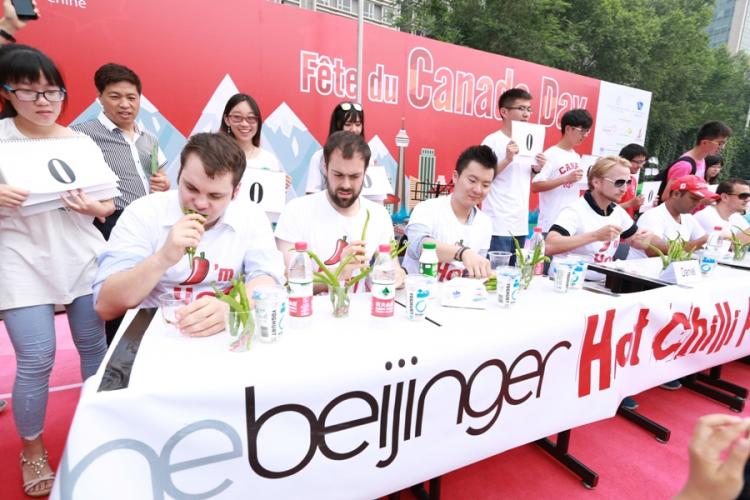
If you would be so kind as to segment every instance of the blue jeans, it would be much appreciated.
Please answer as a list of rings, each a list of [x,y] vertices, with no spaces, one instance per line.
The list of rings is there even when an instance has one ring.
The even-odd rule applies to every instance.
[[[493,235],[491,239],[490,251],[503,251],[510,252],[512,255],[510,261],[511,266],[515,265],[515,246],[513,242],[513,237],[509,236],[501,236]],[[527,237],[525,236],[515,236],[516,239],[521,248],[523,248]]]
[[[34,439],[42,433],[48,397],[49,379],[54,361],[56,348],[54,324],[54,305],[38,305],[3,311],[3,317],[16,355],[17,367],[13,390],[13,412],[16,425],[21,437],[25,439]],[[107,350],[104,332],[104,322],[96,315],[93,305],[93,296],[89,294],[78,298],[66,307],[71,333],[80,357],[81,373],[84,380],[96,372]]]

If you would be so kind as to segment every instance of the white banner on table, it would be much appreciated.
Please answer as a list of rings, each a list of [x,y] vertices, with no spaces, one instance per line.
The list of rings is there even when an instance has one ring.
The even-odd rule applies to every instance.
[[[256,168],[247,168],[242,179],[242,183],[247,185],[242,186],[242,192],[247,193],[250,201],[256,203],[263,211],[278,213],[282,211],[286,202],[286,173]]]
[[[540,124],[536,124],[527,122],[512,121],[512,140],[518,145],[519,149],[518,156],[530,159],[533,159],[538,153],[542,153],[544,149],[544,144],[546,131],[546,127]]]
[[[661,182],[659,181],[649,181],[642,184],[641,190],[641,194],[644,198],[644,202],[639,209],[640,213],[642,213],[654,207],[657,199],[658,199],[658,190],[660,186]]]
[[[25,215],[51,210],[65,206],[59,195],[72,190],[82,190],[93,199],[101,200],[118,196],[117,185],[117,177],[105,162],[101,151],[90,138],[82,136],[62,138],[0,141],[0,182],[31,192],[20,211]]]
[[[366,170],[362,194],[368,196],[383,196],[393,192],[394,191],[389,180],[385,167],[382,165],[370,165]]]
[[[368,296],[353,295],[349,319],[331,318],[328,297],[315,297],[314,312],[307,329],[289,330],[278,344],[255,343],[249,353],[230,353],[228,334],[202,338],[168,335],[157,315],[138,346],[127,388],[98,393],[106,364],[84,384],[51,499],[99,499],[105,490],[110,498],[178,498],[190,494],[204,498],[239,498],[251,491],[253,498],[298,498],[315,499],[376,498],[556,432],[614,416],[623,397],[750,354],[750,282],[736,277],[741,271],[720,267],[697,288],[670,287],[614,297],[580,291],[557,295],[550,280],[535,280],[511,310],[494,305],[483,311],[434,307],[442,325],[406,321],[403,307],[386,324],[371,320]],[[545,315],[538,314],[540,302],[546,304]],[[123,338],[124,322],[116,342]]]

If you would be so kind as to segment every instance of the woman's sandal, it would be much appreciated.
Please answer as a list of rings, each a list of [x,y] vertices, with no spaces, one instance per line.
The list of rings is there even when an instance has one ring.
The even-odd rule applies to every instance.
[[[20,455],[20,462],[23,476],[23,467],[29,465],[37,477],[27,481],[23,485],[24,492],[27,496],[34,497],[41,497],[48,496],[51,492],[55,475],[53,471],[43,475],[45,466],[49,466],[47,450],[45,450],[44,455],[34,460],[28,460],[24,456],[22,451]],[[49,486],[40,490],[32,491],[36,486],[46,481],[49,482]]]

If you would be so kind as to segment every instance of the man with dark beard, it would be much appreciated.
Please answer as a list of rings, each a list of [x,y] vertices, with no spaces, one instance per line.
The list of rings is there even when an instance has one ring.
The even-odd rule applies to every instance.
[[[355,255],[339,276],[342,281],[357,275],[361,269],[367,266],[379,245],[388,243],[395,237],[390,217],[384,207],[360,196],[371,154],[370,148],[361,136],[345,131],[341,131],[330,135],[324,147],[326,190],[292,200],[285,207],[277,223],[275,232],[277,247],[284,254],[287,265],[292,256],[291,250],[296,242],[306,242],[308,246],[323,262],[333,270],[349,255]],[[396,261],[397,274],[396,287],[401,286],[405,274]],[[315,293],[323,292],[323,287],[316,285]],[[364,290],[365,286],[358,286],[359,291]]]

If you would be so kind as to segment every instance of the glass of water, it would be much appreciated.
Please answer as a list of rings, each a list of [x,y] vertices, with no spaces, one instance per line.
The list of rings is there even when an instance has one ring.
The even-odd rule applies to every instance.
[[[191,302],[191,295],[184,293],[176,294],[173,292],[167,292],[159,296],[160,307],[163,320],[168,326],[168,330],[177,330],[176,323],[177,323],[176,316],[177,310]]]

